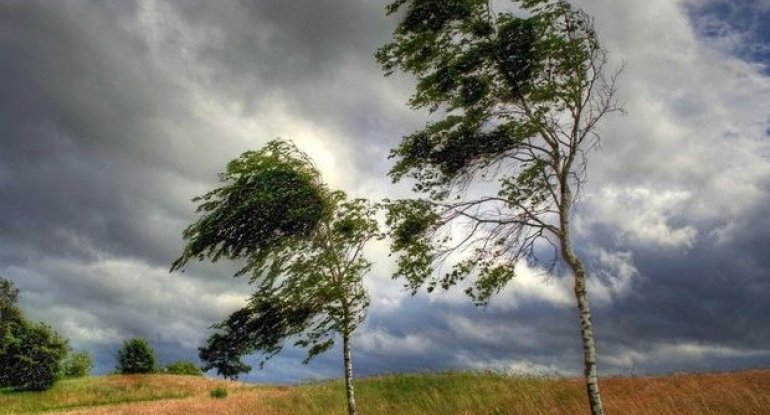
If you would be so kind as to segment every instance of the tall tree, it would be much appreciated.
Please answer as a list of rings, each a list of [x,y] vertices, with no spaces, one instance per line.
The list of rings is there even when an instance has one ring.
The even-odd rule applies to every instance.
[[[403,12],[392,41],[381,48],[376,55],[388,75],[397,69],[416,75],[418,85],[410,103],[413,108],[426,108],[434,115],[425,128],[407,136],[390,154],[397,160],[389,175],[396,181],[406,178],[414,180],[414,190],[422,194],[420,199],[393,202],[387,218],[393,234],[392,250],[399,255],[396,276],[403,277],[414,291],[425,284],[430,292],[438,285],[446,289],[461,282],[467,285],[467,294],[478,304],[485,304],[515,276],[518,265],[540,263],[551,271],[560,257],[572,271],[583,345],[586,384],[592,414],[603,413],[597,378],[594,339],[586,287],[586,270],[574,250],[570,222],[577,192],[584,180],[586,151],[598,141],[597,124],[606,114],[620,110],[614,99],[617,71],[607,75],[607,57],[598,40],[591,17],[563,0],[526,0],[512,1],[524,13],[496,12],[488,0],[398,0],[389,5],[388,14]],[[448,262],[451,254],[465,253],[459,260]],[[432,273],[437,264],[445,265],[445,272]]]
[[[342,336],[344,371],[349,415],[356,414],[351,351],[351,335],[365,317],[369,301],[362,278],[372,265],[362,254],[366,243],[381,236],[375,216],[376,206],[362,199],[349,200],[343,192],[329,190],[309,158],[288,141],[274,140],[258,151],[247,152],[228,164],[226,171],[220,177],[223,186],[195,199],[203,216],[183,233],[188,243],[183,254],[172,266],[172,270],[179,269],[192,259],[217,261],[220,257],[245,260],[245,264],[235,275],[248,275],[257,288],[246,306],[215,326],[217,330],[200,350],[205,370],[215,368],[221,376],[232,377],[252,369],[240,360],[245,354],[262,353],[261,365],[281,350],[286,339],[293,338],[296,345],[307,349],[306,363],[315,356],[331,348],[337,335]]]

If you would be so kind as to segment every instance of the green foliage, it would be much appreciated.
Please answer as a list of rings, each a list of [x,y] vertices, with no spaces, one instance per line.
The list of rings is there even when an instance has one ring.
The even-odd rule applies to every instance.
[[[438,286],[446,288],[465,282],[467,294],[478,304],[484,304],[514,277],[517,263],[544,261],[543,251],[552,246],[551,267],[555,261],[562,236],[560,217],[572,210],[572,188],[578,188],[582,177],[585,151],[598,137],[593,130],[601,116],[620,109],[614,104],[615,78],[603,76],[607,56],[598,42],[591,17],[563,0],[514,0],[523,15],[508,11],[493,13],[488,0],[398,0],[389,5],[388,12],[403,15],[391,41],[378,50],[376,57],[388,75],[398,69],[416,76],[417,86],[409,103],[415,108],[426,108],[435,115],[424,128],[404,137],[399,146],[390,152],[396,163],[389,173],[393,180],[412,179],[415,191],[423,195],[421,201],[398,201],[391,204],[387,220],[393,240],[392,251],[399,254],[397,277],[404,277],[412,291],[424,285],[431,291]],[[432,270],[452,258],[441,275],[434,276]]]
[[[10,280],[0,277],[0,311],[13,307],[16,303],[18,301],[19,291],[13,284]],[[0,313],[0,318],[2,315]]]
[[[529,140],[541,132],[549,111],[580,106],[584,97],[581,91],[587,80],[587,67],[598,47],[590,20],[584,13],[561,1],[518,2],[531,16],[524,18],[508,13],[491,16],[486,1],[456,0],[458,12],[448,13],[442,1],[396,1],[391,7],[393,13],[407,3],[408,13],[395,32],[394,41],[378,50],[377,57],[387,72],[399,68],[418,76],[418,86],[411,102],[414,107],[429,107],[433,112],[443,107],[448,117],[429,124],[426,129],[408,137],[391,155],[399,160],[391,173],[395,180],[407,175],[418,180],[418,190],[448,185],[460,177],[474,174],[514,152],[528,151]],[[435,16],[441,24],[422,19],[425,24],[415,25],[410,21],[413,14]]]
[[[226,388],[222,387],[216,387],[210,391],[210,397],[218,399],[223,399],[227,397],[228,395]]]
[[[46,390],[52,386],[61,370],[61,361],[67,353],[68,347],[67,341],[61,337],[50,327],[42,323],[34,323],[27,320],[16,305],[18,298],[19,292],[9,280],[0,278],[0,388],[8,387],[16,390],[39,391]]]
[[[48,326],[42,323],[34,324],[25,321],[15,327],[5,332],[2,341],[2,352],[0,352],[0,366],[3,372],[0,376],[0,384],[17,390],[40,391],[45,390],[53,386],[61,369],[60,363],[66,354],[68,348],[67,341],[61,337]]]
[[[203,376],[203,373],[199,367],[190,361],[184,360],[179,360],[171,363],[165,367],[164,372],[170,374],[178,375],[197,376]]]
[[[67,378],[75,378],[88,376],[93,368],[93,362],[91,357],[88,352],[84,351],[77,352],[68,354],[64,361],[62,363],[62,375]]]
[[[221,257],[232,259],[247,257],[250,261],[239,273],[253,272],[257,274],[274,270],[268,262],[276,258],[271,253],[291,250],[305,237],[313,232],[330,213],[326,200],[328,191],[320,182],[320,175],[307,157],[291,144],[280,140],[273,140],[260,150],[246,152],[228,164],[225,172],[220,175],[220,182],[225,185],[192,200],[199,203],[197,211],[202,214],[201,218],[185,230],[183,237],[189,241],[182,256],[173,263],[172,270],[180,269],[191,259],[216,261]]]
[[[156,361],[153,349],[146,340],[139,338],[133,338],[126,341],[118,352],[116,370],[122,374],[130,374],[151,373],[156,370]]]
[[[223,256],[229,259],[244,259],[246,264],[236,275],[248,274],[257,288],[246,306],[215,326],[216,331],[199,351],[204,370],[216,369],[218,374],[228,378],[236,378],[238,374],[250,371],[251,367],[241,361],[241,356],[257,353],[263,356],[260,366],[281,350],[286,340],[292,338],[295,345],[307,349],[306,361],[332,347],[336,333],[352,332],[364,317],[369,301],[361,278],[372,264],[362,256],[363,247],[370,239],[381,237],[374,217],[377,207],[361,199],[349,200],[343,192],[329,190],[309,158],[288,141],[273,140],[260,150],[247,152],[228,164],[226,172],[221,175],[222,186],[195,200],[202,217],[185,231],[184,236],[188,243],[182,256],[172,265],[172,270],[181,268],[191,259],[215,261]]]

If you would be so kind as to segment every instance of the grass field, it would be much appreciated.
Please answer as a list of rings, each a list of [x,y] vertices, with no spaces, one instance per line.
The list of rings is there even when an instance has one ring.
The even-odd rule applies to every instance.
[[[125,414],[193,415],[198,414],[289,415],[344,414],[344,390],[341,381],[318,382],[289,387],[259,386],[203,378],[167,375],[133,375],[96,377],[59,382],[52,390],[41,393],[20,393],[4,391],[0,393],[0,414],[26,414],[52,411],[74,415]],[[357,383],[357,397],[361,415],[483,414],[584,414],[587,408],[581,381],[572,379],[516,378],[487,373],[394,374],[364,379]],[[687,374],[657,377],[616,377],[603,379],[601,383],[606,412],[610,415],[751,414],[761,415],[770,414],[770,369],[743,372],[708,374]],[[216,387],[224,387],[229,395],[221,400],[208,395]]]

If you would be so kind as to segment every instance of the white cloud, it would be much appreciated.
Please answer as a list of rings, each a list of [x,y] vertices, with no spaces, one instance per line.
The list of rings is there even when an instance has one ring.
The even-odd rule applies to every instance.
[[[614,354],[610,353],[601,354],[599,358],[601,364],[610,365],[619,368],[632,369],[649,363],[661,367],[680,367],[693,362],[707,362],[719,359],[727,359],[761,357],[770,357],[770,350],[739,348],[716,344],[710,344],[690,342],[661,342],[647,349],[627,349]]]
[[[639,276],[639,272],[636,267],[633,260],[633,256],[631,252],[610,252],[601,248],[594,248],[590,253],[592,259],[595,259],[596,263],[594,269],[595,274],[589,276],[588,283],[588,289],[591,300],[596,302],[603,303],[611,302],[615,299],[621,299],[631,292],[634,282]]]
[[[382,329],[365,330],[365,329],[355,334],[355,340],[356,348],[357,352],[376,354],[391,356],[420,356],[428,354],[439,347],[428,335],[412,333],[397,335]]]
[[[35,319],[44,321],[61,330],[62,334],[79,344],[86,343],[105,344],[138,335],[162,340],[192,348],[198,347],[207,327],[244,304],[249,291],[222,291],[213,289],[217,284],[193,279],[180,274],[169,274],[166,268],[154,267],[139,261],[127,259],[103,258],[96,261],[84,263],[58,259],[47,259],[38,264],[39,273],[13,267],[6,269],[7,276],[14,280],[23,282],[22,307]],[[57,275],[52,280],[46,275]]]
[[[573,373],[567,372],[557,365],[551,364],[543,364],[524,359],[517,360],[515,359],[500,359],[482,360],[475,356],[464,354],[458,357],[458,363],[465,367],[477,370],[491,370],[514,376],[553,376],[574,375]]]
[[[666,190],[659,192],[649,188],[637,187],[616,188],[604,187],[598,195],[589,197],[586,204],[588,208],[586,214],[590,219],[581,218],[579,225],[583,232],[588,232],[585,228],[592,221],[610,225],[616,230],[622,239],[670,248],[688,248],[693,245],[697,236],[697,229],[691,225],[684,225],[676,226],[671,224],[673,218],[683,213],[687,208],[692,196],[690,192],[682,190],[678,191]]]
[[[603,131],[603,144],[599,151],[591,155],[585,206],[580,215],[584,225],[591,222],[604,223],[617,230],[625,240],[668,248],[688,248],[701,236],[698,230],[721,226],[755,208],[766,194],[765,184],[770,180],[770,165],[765,157],[770,153],[770,142],[765,135],[770,97],[770,80],[756,67],[710,46],[695,35],[682,2],[659,0],[633,3],[602,0],[580,2],[596,17],[599,33],[616,61],[625,60],[627,65],[620,81],[620,97],[629,113],[626,117],[609,121]]]
[[[514,309],[526,302],[543,302],[555,307],[565,307],[574,305],[574,296],[572,289],[572,279],[568,276],[557,276],[549,275],[541,269],[530,267],[522,263],[517,269],[517,275],[492,301],[490,307],[494,310],[509,310]]]

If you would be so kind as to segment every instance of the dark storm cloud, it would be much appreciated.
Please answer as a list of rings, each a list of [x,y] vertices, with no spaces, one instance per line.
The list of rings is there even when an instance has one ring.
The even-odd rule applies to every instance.
[[[412,82],[404,77],[384,78],[371,54],[389,37],[394,22],[384,16],[384,1],[311,1],[57,2],[0,0],[0,273],[13,279],[22,290],[22,307],[34,318],[47,321],[97,357],[98,372],[113,370],[115,349],[130,335],[149,338],[163,361],[195,358],[210,325],[238,307],[250,290],[242,279],[232,279],[233,264],[194,265],[184,274],[168,275],[167,268],[182,247],[180,232],[194,217],[190,198],[211,188],[225,162],[277,135],[293,139],[315,157],[325,176],[356,196],[380,197],[406,194],[405,186],[389,187],[387,150],[425,121],[425,115],[406,108]],[[607,124],[602,150],[593,157],[585,201],[577,215],[579,247],[593,274],[591,290],[603,373],[735,368],[770,364],[770,328],[761,318],[768,314],[770,259],[767,255],[768,160],[756,158],[756,151],[767,153],[767,79],[724,57],[703,52],[690,27],[682,24],[681,4],[655,0],[650,5],[600,0],[580,2],[595,16],[602,35],[629,64],[622,80],[629,117]],[[579,373],[581,352],[569,278],[561,271],[545,282],[533,272],[520,277],[487,308],[477,309],[458,290],[444,295],[411,297],[389,278],[393,266],[384,244],[371,249],[376,266],[368,278],[373,300],[367,322],[356,334],[356,365],[361,374],[454,368],[502,369],[515,371]],[[301,366],[304,351],[289,348],[248,379],[283,382],[340,375],[338,349]]]
[[[0,226],[3,245],[29,258],[45,253],[87,256],[88,245],[93,244],[110,252],[144,257],[155,261],[168,261],[170,250],[164,230],[156,228],[148,235],[146,223],[155,215],[163,227],[169,224],[166,220],[188,210],[176,200],[155,197],[171,190],[163,187],[175,178],[175,167],[194,178],[201,173],[178,160],[179,153],[170,148],[170,143],[152,127],[159,114],[172,118],[176,116],[169,108],[178,108],[184,97],[171,81],[148,69],[145,44],[127,26],[126,18],[136,11],[125,2],[97,6],[89,3],[5,2],[0,10],[2,22],[0,74],[3,100],[0,104],[0,165],[3,173],[0,190]],[[36,245],[33,252],[24,252],[25,245]]]
[[[180,231],[190,219],[189,198],[201,190],[201,181],[213,181],[214,173],[229,155],[213,153],[215,131],[192,111],[190,94],[171,73],[158,67],[151,54],[151,48],[138,27],[138,6],[132,3],[50,2],[25,1],[0,3],[0,97],[0,273],[13,279],[22,290],[22,304],[32,316],[51,323],[73,339],[73,346],[99,349],[114,348],[127,336],[142,335],[173,348],[184,344],[188,354],[195,354],[191,337],[197,338],[216,319],[239,303],[232,289],[239,284],[229,279],[204,280],[194,288],[188,278],[227,274],[227,270],[202,267],[184,279],[164,272],[181,248]],[[107,357],[96,365],[101,369],[110,365]]]
[[[610,359],[609,366],[616,370],[633,369],[641,373],[673,370],[678,364],[692,369],[711,370],[742,367],[765,366],[770,364],[770,353],[766,346],[770,340],[770,327],[764,318],[770,311],[770,304],[765,299],[770,296],[770,263],[765,252],[770,240],[766,231],[770,225],[766,213],[766,201],[746,214],[744,223],[730,230],[736,237],[725,244],[714,237],[703,237],[684,253],[630,245],[611,236],[603,240],[596,238],[591,242],[634,251],[634,263],[641,277],[635,280],[629,294],[614,302],[598,308],[595,314],[599,344]]]

